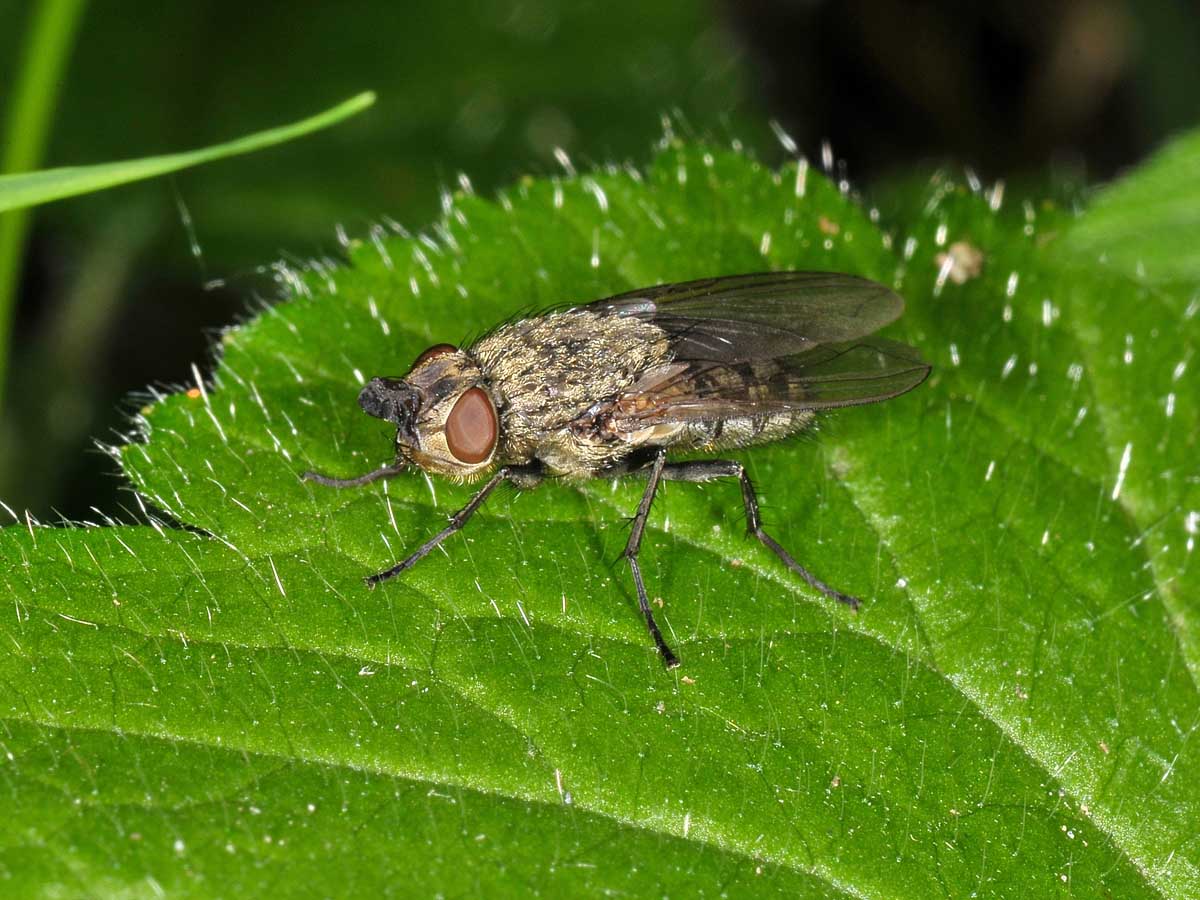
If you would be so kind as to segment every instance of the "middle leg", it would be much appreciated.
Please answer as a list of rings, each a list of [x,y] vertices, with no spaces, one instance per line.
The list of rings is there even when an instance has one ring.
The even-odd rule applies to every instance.
[[[648,482],[634,517],[630,536],[623,554],[629,564],[634,580],[638,598],[639,607],[645,619],[647,626],[666,667],[671,670],[680,664],[678,658],[666,643],[652,614],[637,558],[650,509],[664,471],[666,455],[661,449],[655,457],[649,468]]]

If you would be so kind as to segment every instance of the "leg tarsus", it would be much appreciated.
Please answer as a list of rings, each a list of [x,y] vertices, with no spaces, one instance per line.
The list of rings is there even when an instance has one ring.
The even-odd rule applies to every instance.
[[[680,666],[680,660],[665,641],[651,611],[639,566],[636,557],[625,555],[633,575],[638,597],[639,607],[644,617],[648,629],[666,668],[672,669]]]
[[[801,576],[810,586],[829,597],[848,606],[852,609],[857,610],[860,604],[859,599],[833,588],[813,575],[796,561],[791,555],[768,534],[760,527],[750,533],[768,548],[790,569]]]
[[[671,669],[679,665],[680,661],[665,641],[652,613],[637,559],[648,515],[665,467],[665,452],[660,451],[650,467],[648,483],[633,520],[631,533],[623,554],[629,564],[634,580],[639,606],[653,640],[666,668]]]

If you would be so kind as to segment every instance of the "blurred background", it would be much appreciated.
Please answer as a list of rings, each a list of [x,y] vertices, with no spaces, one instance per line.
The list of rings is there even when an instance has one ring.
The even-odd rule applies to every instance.
[[[190,381],[190,364],[207,362],[214,333],[275,292],[264,263],[338,254],[335,226],[357,236],[385,216],[416,230],[438,215],[440,191],[464,171],[483,194],[523,174],[561,171],[552,151],[561,146],[579,166],[612,160],[645,163],[669,113],[677,131],[726,143],[737,138],[770,164],[787,156],[767,123],[774,118],[813,159],[826,139],[857,188],[868,196],[881,185],[946,164],[1035,186],[1063,176],[1096,184],[1140,159],[1170,134],[1200,121],[1200,11],[1195,3],[1169,0],[1002,0],[976,5],[947,0],[497,0],[412,4],[384,0],[337,3],[126,0],[80,3],[41,167],[91,163],[189,149],[304,117],[367,88],[379,92],[375,108],[335,128],[273,150],[35,210],[12,280],[16,301],[11,346],[0,351],[7,377],[0,403],[0,499],[43,520],[98,520],[97,510],[129,521],[116,468],[92,440],[116,441],[147,387]],[[0,124],[5,121],[39,4],[0,0]]]

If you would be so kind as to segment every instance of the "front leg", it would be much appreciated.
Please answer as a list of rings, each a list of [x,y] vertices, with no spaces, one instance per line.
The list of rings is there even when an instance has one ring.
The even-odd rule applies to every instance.
[[[505,481],[511,481],[523,488],[535,486],[542,478],[540,466],[507,466],[499,469],[465,506],[451,516],[449,524],[422,545],[408,557],[386,570],[369,576],[365,580],[368,586],[373,588],[376,584],[394,577],[409,569],[450,536],[459,531],[486,500],[495,488]]]
[[[315,482],[324,486],[341,489],[361,486],[382,478],[392,477],[406,470],[407,466],[402,460],[356,477],[342,479],[324,475],[311,471],[306,471],[301,475],[302,480]]]
[[[701,483],[725,477],[739,477],[747,520],[748,532],[774,553],[787,567],[799,575],[812,587],[829,597],[856,609],[860,603],[858,599],[835,589],[823,582],[798,563],[781,545],[762,528],[757,497],[754,487],[741,462],[729,460],[700,460],[668,464],[663,469],[661,475],[663,479]]]

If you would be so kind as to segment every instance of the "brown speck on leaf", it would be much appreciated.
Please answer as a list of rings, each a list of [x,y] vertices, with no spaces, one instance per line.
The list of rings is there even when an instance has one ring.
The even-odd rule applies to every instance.
[[[744,565],[744,561],[740,558],[735,557],[729,561],[729,565],[733,568],[739,568]]]
[[[818,220],[818,226],[821,232],[827,235],[832,236],[837,235],[841,230],[840,225],[824,216],[820,216]]]
[[[197,399],[201,397],[201,392],[199,388],[193,387],[186,392],[186,396],[190,399]]]
[[[1110,753],[1109,747],[1105,741],[1099,741],[1099,747],[1106,756]]]
[[[949,262],[948,279],[954,283],[960,285],[980,275],[982,270],[984,257],[982,251],[965,241],[959,241],[950,245],[947,251],[937,255],[935,260],[940,272]]]

